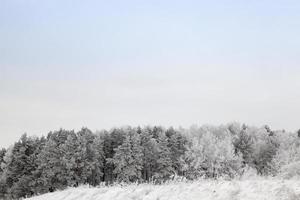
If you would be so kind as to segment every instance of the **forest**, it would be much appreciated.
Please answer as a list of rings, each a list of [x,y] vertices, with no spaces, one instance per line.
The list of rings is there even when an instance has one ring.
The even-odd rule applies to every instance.
[[[215,126],[209,125],[198,126],[194,125],[187,129],[181,128],[154,126],[134,127],[126,126],[109,130],[92,131],[85,127],[78,131],[61,129],[40,137],[23,134],[20,139],[8,148],[0,149],[0,199],[17,199],[82,185],[98,186],[103,184],[108,185],[119,183],[149,183],[160,184],[170,180],[181,178],[188,180],[207,179],[216,179],[220,178],[229,180],[240,177],[250,169],[260,176],[278,176],[288,179],[300,175],[300,132],[288,132],[284,130],[272,130],[269,126],[255,127],[237,123],[230,123],[226,125]]]

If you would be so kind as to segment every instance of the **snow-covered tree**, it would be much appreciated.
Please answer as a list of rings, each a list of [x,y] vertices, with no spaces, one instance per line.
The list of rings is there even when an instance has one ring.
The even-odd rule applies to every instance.
[[[272,168],[275,172],[275,173],[280,175],[286,178],[290,178],[294,176],[300,176],[300,164],[299,166],[300,160],[300,139],[297,134],[293,133],[281,132],[277,134],[277,140],[281,142],[275,156],[273,158],[272,163],[271,161]]]
[[[172,155],[169,147],[168,140],[164,133],[162,133],[158,135],[158,140],[157,138],[158,143],[157,145],[157,149],[156,153],[157,153],[156,167],[155,171],[154,178],[159,181],[164,181],[168,179],[173,175],[175,175],[175,169],[173,168],[172,159]]]
[[[114,166],[115,166],[114,173],[117,177],[117,180],[123,182],[131,182],[140,181],[141,177],[142,167],[142,148],[140,145],[140,138],[138,134],[133,130],[129,130],[129,131],[126,135],[124,142],[115,150],[115,154],[111,162],[113,162]]]
[[[61,130],[48,134],[47,140],[45,143],[44,147],[38,156],[37,162],[38,166],[36,173],[40,178],[38,180],[38,187],[39,193],[50,192],[58,189],[62,189],[68,186],[67,176],[68,176],[66,167],[64,164],[62,159],[64,155],[64,151],[63,146],[67,139],[69,134],[74,134],[74,131],[69,131],[61,129]]]
[[[168,138],[168,144],[171,154],[172,166],[177,174],[181,176],[182,174],[183,176],[183,169],[184,163],[182,159],[187,149],[186,147],[187,143],[187,140],[185,136],[174,129],[172,128],[171,128],[166,131],[166,135]]]
[[[98,143],[95,147],[94,144],[95,136],[90,130],[86,128],[82,128],[77,134],[78,137],[79,149],[81,160],[82,165],[80,170],[81,174],[82,182],[86,184],[94,185],[97,183],[99,183],[102,176],[102,172],[101,172],[103,164],[103,160],[99,160],[100,158],[95,156],[102,156],[99,154],[104,154],[100,151],[102,151],[102,143]],[[97,141],[100,142],[102,141]]]
[[[279,144],[280,140],[279,142],[276,137],[273,134],[273,130],[271,136],[270,134],[271,130],[268,126],[264,126],[264,127],[258,129],[256,128],[252,128],[252,133],[254,137],[254,141],[253,148],[254,149],[253,156],[253,161],[254,167],[260,175],[270,175],[274,173],[273,170],[272,161],[276,154]]]
[[[200,132],[198,136],[191,138],[192,144],[188,149],[185,156],[186,167],[185,168],[187,177],[193,179],[199,177],[208,177],[215,178],[223,176],[228,177],[232,177],[240,173],[242,159],[239,155],[235,154],[234,149],[230,135],[217,136],[207,130],[204,132]]]
[[[157,143],[156,139],[153,138],[151,132],[151,128],[149,127],[145,127],[145,128],[141,130],[140,136],[141,140],[142,154],[143,166],[142,177],[144,181],[150,181],[154,174],[155,168],[156,165],[155,165],[157,158]]]
[[[89,184],[93,185],[94,186],[98,185],[102,181],[104,181],[103,177],[104,173],[103,174],[105,158],[103,148],[103,141],[100,135],[96,135],[93,142],[92,146],[93,160],[93,166],[91,176],[89,179]]]
[[[103,150],[105,158],[104,165],[104,181],[107,183],[113,183],[115,179],[115,175],[113,172],[115,167],[112,161],[110,160],[114,157],[115,151],[115,149],[123,143],[125,137],[125,133],[127,133],[122,129],[117,129],[115,128],[110,131],[111,132],[105,131],[100,132],[101,136],[101,137],[103,140]]]
[[[4,157],[6,153],[6,149],[4,148],[3,147],[0,151],[0,177],[3,171],[1,167],[2,163],[4,163]]]
[[[7,191],[9,187],[13,184],[11,178],[10,179],[7,175],[8,171],[8,166],[12,161],[12,154],[14,146],[10,146],[6,151],[3,157],[3,160],[0,167],[2,172],[0,178],[0,199],[5,199],[6,194],[7,196]]]
[[[23,134],[20,140],[14,144],[11,150],[5,155],[3,164],[2,165],[3,175],[1,179],[6,182],[6,192],[8,197],[13,198],[18,198],[26,196],[30,196],[34,194],[32,186],[32,181],[34,181],[34,172],[36,169],[36,155],[35,153],[38,146],[38,138],[33,138],[27,137],[27,135]]]
[[[60,129],[60,130],[48,133],[47,137],[36,138],[23,135],[19,141],[9,148],[0,150],[0,199],[11,198],[19,198],[43,193],[81,184],[99,185],[101,182],[112,183],[116,181],[132,182],[153,181],[161,182],[171,179],[175,174],[191,179],[196,179],[200,177],[212,178],[225,177],[231,178],[242,173],[244,168],[250,168],[262,175],[280,175],[286,178],[300,176],[299,170],[300,156],[300,143],[299,132],[274,131],[268,125],[259,128],[232,123],[228,125],[216,126],[205,125],[200,127],[194,126],[189,129],[178,128],[165,129],[159,126],[138,128],[124,127],[94,133],[87,128],[83,128],[77,132]]]
[[[252,165],[253,161],[254,144],[253,137],[247,130],[247,126],[243,125],[242,130],[237,133],[233,136],[233,142],[235,154],[238,155],[238,154],[242,155],[244,165]]]
[[[64,144],[61,145],[62,156],[58,162],[61,162],[62,167],[64,170],[65,176],[67,183],[68,186],[78,186],[79,184],[83,184],[84,179],[81,175],[82,171],[84,158],[81,156],[86,152],[81,152],[85,150],[80,149],[80,145],[79,140],[76,134],[73,132],[74,133],[70,133],[67,137],[67,139]]]

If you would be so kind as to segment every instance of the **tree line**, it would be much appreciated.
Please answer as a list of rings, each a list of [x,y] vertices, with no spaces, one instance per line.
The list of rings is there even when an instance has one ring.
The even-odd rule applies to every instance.
[[[282,175],[289,177],[300,174],[300,133],[288,132],[281,130],[273,131],[267,126],[257,128],[235,123],[219,126],[193,126],[188,129],[179,128],[175,129],[171,127],[166,129],[160,126],[130,127],[115,128],[108,130],[93,132],[87,128],[83,128],[79,131],[61,129],[47,134],[47,136],[38,137],[23,135],[15,144],[8,148],[0,150],[0,199],[16,199],[59,190],[69,187],[76,187],[83,184],[94,186],[102,184],[111,184],[119,182],[129,183],[134,182],[142,183],[146,182],[161,183],[177,177],[183,177],[190,180],[201,178],[217,178],[221,177],[230,179],[241,176],[248,170],[252,169],[258,174],[271,176]]]

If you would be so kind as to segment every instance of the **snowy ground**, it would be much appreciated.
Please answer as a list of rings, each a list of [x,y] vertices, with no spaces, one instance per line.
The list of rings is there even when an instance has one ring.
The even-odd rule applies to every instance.
[[[29,200],[300,200],[300,180],[269,180],[264,179],[260,180],[246,180],[224,181],[197,181],[192,183],[180,182],[161,185],[141,184],[143,185],[114,186],[95,188],[84,187],[72,188],[31,198]]]

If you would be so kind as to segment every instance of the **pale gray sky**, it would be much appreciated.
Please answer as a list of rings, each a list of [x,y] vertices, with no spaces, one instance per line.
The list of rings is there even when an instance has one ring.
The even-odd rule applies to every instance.
[[[85,126],[93,130],[125,125],[168,125],[188,127],[193,124],[222,124],[234,121],[260,126],[266,124],[275,129],[295,130],[299,128],[300,98],[300,36],[300,1],[208,1],[124,1],[74,1],[2,0],[0,4],[0,145],[5,147],[17,140],[24,131],[31,135],[41,135],[60,128],[75,129]]]

